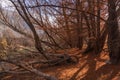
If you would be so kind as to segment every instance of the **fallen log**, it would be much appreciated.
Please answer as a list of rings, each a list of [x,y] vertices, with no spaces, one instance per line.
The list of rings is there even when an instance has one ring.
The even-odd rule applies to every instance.
[[[23,62],[19,62],[18,64],[18,62],[14,62],[6,60],[0,59],[0,62],[4,62],[8,63],[13,64],[28,71],[33,73],[41,77],[43,77],[47,80],[58,80],[58,79],[54,77],[39,71],[28,64]]]

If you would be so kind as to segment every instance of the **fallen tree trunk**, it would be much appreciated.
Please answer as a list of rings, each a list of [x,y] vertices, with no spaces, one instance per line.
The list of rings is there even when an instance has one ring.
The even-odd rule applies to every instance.
[[[21,62],[17,63],[19,62],[16,62],[5,60],[0,59],[0,62],[4,62],[12,64],[24,69],[37,75],[41,77],[43,77],[47,80],[58,80],[58,79],[54,77],[39,71],[28,64]]]

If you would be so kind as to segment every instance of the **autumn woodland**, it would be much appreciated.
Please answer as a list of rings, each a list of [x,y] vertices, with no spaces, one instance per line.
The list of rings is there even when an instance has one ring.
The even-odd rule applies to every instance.
[[[120,80],[120,0],[0,0],[0,80]]]

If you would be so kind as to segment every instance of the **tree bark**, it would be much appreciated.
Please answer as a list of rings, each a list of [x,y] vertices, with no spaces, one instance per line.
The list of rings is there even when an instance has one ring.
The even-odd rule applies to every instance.
[[[109,52],[110,62],[114,64],[117,64],[120,59],[120,34],[118,24],[117,18],[116,5],[115,6],[116,0],[108,0],[108,10],[109,14],[108,23],[108,46]]]
[[[83,24],[82,23],[83,19],[82,14],[84,13],[80,13],[79,10],[80,9],[82,9],[82,3],[81,5],[79,0],[76,0],[76,16],[77,14],[76,18],[77,24],[76,23],[77,35],[77,46],[76,47],[80,49],[82,49],[83,45],[83,39],[81,35],[80,37],[81,33]]]

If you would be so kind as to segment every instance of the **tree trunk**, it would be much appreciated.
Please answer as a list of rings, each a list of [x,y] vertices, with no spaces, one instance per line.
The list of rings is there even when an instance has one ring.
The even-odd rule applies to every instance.
[[[99,44],[98,44],[99,48],[97,49],[99,54],[102,50],[104,46],[105,41],[108,33],[108,29],[107,29],[107,23],[105,23],[103,30],[101,30],[101,32],[100,31]],[[87,45],[88,45],[84,53],[92,52],[95,51],[96,48],[95,48],[96,46],[95,45],[96,44],[98,39],[89,39],[89,41]],[[88,31],[88,32],[90,32]],[[89,36],[91,36],[89,35]],[[90,34],[90,33],[89,33]]]
[[[83,39],[81,35],[80,37],[81,33],[83,24],[82,25],[83,20],[82,13],[79,12],[80,9],[82,9],[82,3],[81,5],[79,0],[76,0],[76,13],[77,17],[76,18],[77,22],[76,26],[77,32],[77,46],[76,47],[80,49],[82,49],[83,45]],[[81,14],[81,15],[80,16],[80,14]]]
[[[24,6],[20,0],[18,0],[18,4],[19,4],[21,9],[22,9],[23,13],[23,15],[20,11],[22,10],[19,9],[18,8],[16,3],[15,5],[15,2],[11,0],[11,1],[16,9],[18,13],[23,19],[29,27],[33,34],[34,38],[35,45],[36,49],[43,55],[44,59],[45,57],[48,61],[48,58],[45,54],[42,47],[39,37],[35,29],[33,24],[32,23],[28,15]]]
[[[120,41],[119,37],[120,39],[120,35],[119,31],[117,18],[116,5],[115,6],[116,0],[108,0],[108,10],[109,14],[108,23],[108,46],[109,52],[110,62],[113,64],[119,63],[118,62],[120,58]]]

